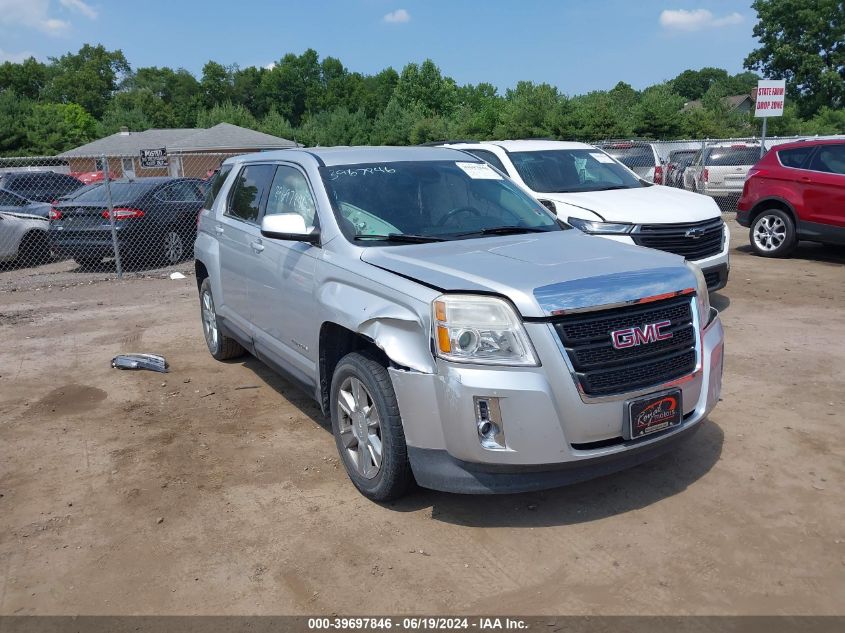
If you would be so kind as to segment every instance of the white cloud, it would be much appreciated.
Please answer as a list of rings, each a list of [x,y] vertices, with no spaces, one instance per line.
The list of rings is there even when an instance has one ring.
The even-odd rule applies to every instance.
[[[411,19],[411,15],[407,10],[403,9],[397,9],[397,10],[390,12],[383,16],[383,21],[387,23],[408,23]]]
[[[712,28],[718,28],[740,24],[745,20],[740,13],[734,12],[721,17],[715,17],[711,11],[704,9],[687,10],[680,9],[676,10],[663,10],[659,17],[659,22],[662,27],[668,30],[689,32]]]
[[[64,7],[78,12],[90,19],[96,19],[98,16],[98,12],[83,0],[59,0],[60,4]]]
[[[0,63],[7,62],[20,63],[31,57],[35,57],[34,53],[28,51],[24,51],[16,53],[8,52],[0,49]]]
[[[61,19],[53,14],[50,0],[0,0],[0,26],[18,28],[22,27],[32,29],[51,35],[62,34],[70,28],[71,24],[68,20]],[[59,0],[59,4],[66,9],[78,12],[92,20],[97,17],[97,12],[83,0]]]

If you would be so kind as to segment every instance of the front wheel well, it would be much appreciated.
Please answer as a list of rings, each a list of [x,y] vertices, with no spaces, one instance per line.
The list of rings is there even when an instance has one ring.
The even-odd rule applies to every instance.
[[[348,354],[354,352],[360,352],[387,368],[393,364],[383,350],[378,347],[372,339],[332,322],[326,322],[320,327],[319,342],[319,383],[320,405],[323,413],[327,415],[330,409],[330,393],[332,376],[339,361]]]

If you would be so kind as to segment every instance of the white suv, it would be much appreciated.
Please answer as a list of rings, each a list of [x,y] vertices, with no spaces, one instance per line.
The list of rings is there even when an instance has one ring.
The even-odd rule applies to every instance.
[[[720,209],[711,198],[669,187],[659,186],[645,180],[604,151],[583,143],[551,141],[517,140],[471,143],[453,143],[446,146],[466,151],[487,162],[524,187],[561,219],[585,232],[626,243],[649,247],[681,255],[701,267],[711,291],[723,288],[727,282],[729,271],[729,230],[722,219]]]

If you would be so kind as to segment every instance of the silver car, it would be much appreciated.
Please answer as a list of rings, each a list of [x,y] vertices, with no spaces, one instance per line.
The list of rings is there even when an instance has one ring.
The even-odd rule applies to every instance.
[[[0,189],[0,262],[15,262],[23,264],[41,264],[49,260],[51,252],[50,240],[48,234],[50,204],[31,201],[11,191]]]
[[[724,332],[699,269],[678,256],[591,236],[567,226],[498,171],[468,153],[444,148],[366,148],[285,149],[227,159],[210,188],[200,216],[195,249],[202,324],[209,352],[221,361],[249,352],[306,389],[330,418],[339,454],[353,484],[371,500],[400,497],[413,482],[436,490],[482,493],[535,490],[581,481],[647,460],[692,435],[720,397]]]
[[[709,146],[702,151],[697,152],[691,163],[684,171],[684,186],[689,190],[711,196],[717,200],[738,199],[742,192],[747,173],[760,157],[760,144],[741,143],[722,143]]]

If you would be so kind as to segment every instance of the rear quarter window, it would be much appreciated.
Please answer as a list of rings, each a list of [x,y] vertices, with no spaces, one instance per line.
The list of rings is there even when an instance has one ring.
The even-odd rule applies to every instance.
[[[812,146],[792,149],[776,151],[780,162],[783,166],[793,168],[801,168],[805,165],[813,150]]]
[[[223,165],[213,177],[211,183],[207,186],[206,191],[205,199],[203,207],[210,210],[226,179],[232,169],[232,165]]]

